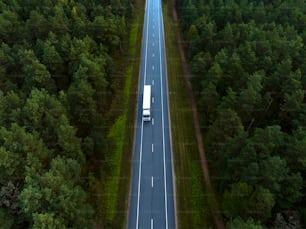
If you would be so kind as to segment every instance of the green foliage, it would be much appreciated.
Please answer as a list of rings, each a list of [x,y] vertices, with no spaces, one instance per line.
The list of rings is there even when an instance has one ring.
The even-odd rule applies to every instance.
[[[0,206],[3,207],[4,207],[12,212],[17,213],[19,209],[18,202],[18,198],[19,192],[18,187],[16,187],[13,183],[9,181],[7,185],[2,187],[0,191]]]
[[[0,208],[0,221],[1,227],[5,229],[9,229],[12,228],[15,222],[14,223],[15,218],[13,215],[9,214],[9,213],[6,209],[2,208]]]
[[[207,137],[207,141],[209,145],[208,147],[213,151],[215,151],[219,149],[219,145],[214,144],[213,142],[220,144],[224,143],[228,137],[233,137],[243,131],[243,127],[240,118],[235,111],[234,111],[230,109],[220,109],[218,112],[217,117],[211,127],[209,133]]]
[[[274,198],[269,190],[264,188],[260,187],[254,191],[252,187],[245,183],[236,183],[231,185],[231,191],[225,191],[223,195],[223,203],[222,207],[224,211],[225,216],[230,219],[237,218],[241,217],[243,219],[247,219],[251,217],[256,220],[264,222],[271,217],[271,212],[275,202]]]
[[[110,44],[110,47],[111,49],[116,47],[117,46],[118,46],[120,40],[118,36],[116,31],[118,30],[116,23],[113,18],[107,19],[106,19],[102,16],[97,16],[94,20],[92,25],[92,29],[96,40],[104,44]]]
[[[99,164],[102,158],[106,158],[105,152],[108,129],[106,123],[112,123],[115,118],[108,115],[116,92],[112,85],[123,83],[115,74],[114,56],[125,51],[123,46],[127,41],[128,23],[131,13],[131,0],[105,1],[66,1],[11,0],[0,2],[0,162],[0,228],[96,228],[94,219],[98,218],[102,221],[98,208],[93,201],[96,190],[88,190],[88,173],[98,179],[111,167],[119,167],[115,160],[112,165]]]
[[[21,40],[22,32],[20,27],[20,23],[18,13],[10,10],[9,9],[5,9],[7,10],[2,11],[0,15],[0,41],[2,41],[11,44],[14,42],[18,41],[20,38]]]
[[[62,151],[65,156],[76,159],[77,160],[81,163],[85,161],[84,160],[83,154],[81,150],[81,144],[80,139],[76,137],[76,129],[72,126],[70,125],[68,120],[66,116],[62,115],[59,119],[59,122],[57,126],[57,133],[58,144]]]
[[[20,199],[22,206],[22,208],[26,214],[34,216],[36,213],[40,212],[44,214],[50,212],[54,214],[59,219],[52,219],[53,223],[57,224],[62,221],[64,225],[73,225],[78,228],[91,228],[93,224],[92,216],[93,212],[92,208],[86,202],[86,193],[78,184],[80,177],[80,166],[76,160],[57,157],[51,161],[49,170],[44,173],[26,177],[26,182],[25,187],[20,195]],[[38,225],[43,218],[36,215]],[[51,220],[49,216],[46,220]]]
[[[20,62],[22,65],[22,72],[24,75],[24,83],[23,87],[25,92],[29,93],[32,87],[40,88],[44,88],[50,93],[54,93],[55,89],[55,86],[50,74],[47,70],[45,66],[46,65],[41,64],[37,58],[32,50],[21,50],[19,54],[18,55]]]
[[[91,125],[95,123],[95,119],[97,107],[96,102],[93,97],[94,95],[94,91],[88,81],[81,79],[83,80],[78,80],[73,83],[68,90],[67,95],[68,101],[70,105],[70,112],[74,120],[74,124],[78,126],[80,131],[85,132],[81,134],[82,137],[88,135],[93,127]]]
[[[229,222],[228,223],[226,228],[229,229],[263,229],[263,228],[260,224],[256,223],[251,219],[246,220],[248,221],[243,221],[242,219],[238,217],[233,220]]]
[[[252,191],[252,187],[245,183],[236,183],[231,185],[231,190],[229,191],[225,191],[223,195],[223,206],[222,206],[225,216],[229,218],[243,217],[243,219],[246,215],[246,212],[248,208],[249,201]]]
[[[62,221],[64,220],[58,219],[54,217],[54,214],[49,214],[51,213],[40,214],[34,213],[33,216],[33,221],[34,221],[33,225],[33,229],[52,229],[61,228],[65,229],[66,227],[64,223]]]
[[[20,109],[23,103],[22,99],[18,96],[18,94],[13,91],[9,91],[5,96],[0,90],[0,125],[4,127],[9,127],[9,124],[15,122],[20,122],[21,117],[21,109]]]
[[[44,45],[43,49],[42,62],[52,73],[59,73],[62,71],[63,67],[63,61],[61,57],[57,51],[54,45],[51,44],[46,42]]]
[[[301,23],[305,25],[306,19],[303,15],[306,7],[305,1],[249,1],[193,0],[189,1],[177,0],[176,5],[183,31],[192,73],[192,80],[205,133],[205,147],[211,170],[214,177],[223,178],[214,181],[216,188],[223,195],[224,215],[228,218],[233,217],[237,220],[228,223],[228,228],[251,228],[246,220],[250,217],[262,222],[270,221],[276,216],[271,214],[273,209],[274,214],[285,210],[302,209],[306,202],[305,191],[305,131],[301,127],[305,126],[305,77],[306,73],[305,62],[305,33],[301,27]],[[238,184],[244,184],[253,190],[251,196],[247,195],[246,199],[254,208],[254,212],[249,211],[247,207],[239,206],[240,201],[233,198],[233,193],[240,188],[242,193],[247,189]],[[233,207],[236,200],[238,208]]]
[[[264,222],[270,218],[271,216],[271,211],[275,203],[275,201],[272,193],[267,189],[259,187],[259,188],[255,190],[250,199],[249,207],[248,211],[251,217],[252,216],[255,220],[259,220],[263,222]]]

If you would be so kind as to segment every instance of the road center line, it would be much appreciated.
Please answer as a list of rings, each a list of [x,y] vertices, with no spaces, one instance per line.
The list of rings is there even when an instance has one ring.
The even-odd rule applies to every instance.
[[[151,229],[153,229],[154,223],[152,218],[151,221]]]
[[[151,180],[151,185],[152,189],[154,186],[154,180],[153,182],[154,179],[152,175]]]
[[[152,154],[154,151],[154,144],[152,142]]]
[[[152,118],[152,125],[154,125],[154,118]]]
[[[154,103],[154,97],[152,97],[152,103]]]

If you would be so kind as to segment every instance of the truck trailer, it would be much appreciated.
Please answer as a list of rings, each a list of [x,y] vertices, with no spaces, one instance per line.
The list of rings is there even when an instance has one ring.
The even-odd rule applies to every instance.
[[[151,119],[150,111],[151,103],[151,85],[144,85],[143,96],[143,120],[144,122],[152,120]]]

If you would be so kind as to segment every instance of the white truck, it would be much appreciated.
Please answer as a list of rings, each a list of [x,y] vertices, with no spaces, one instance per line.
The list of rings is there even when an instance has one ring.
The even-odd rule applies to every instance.
[[[150,111],[151,103],[151,85],[144,85],[143,96],[143,116],[142,114],[143,120],[144,122],[152,120],[151,119]]]

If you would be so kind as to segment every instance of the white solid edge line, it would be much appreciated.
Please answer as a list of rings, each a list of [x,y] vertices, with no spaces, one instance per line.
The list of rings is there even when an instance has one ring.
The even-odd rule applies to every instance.
[[[174,167],[173,162],[173,157],[172,140],[171,125],[171,121],[169,105],[169,96],[168,91],[169,93],[168,84],[168,78],[166,77],[166,81],[167,95],[168,101],[167,105],[168,109],[169,130],[170,144],[170,153],[172,160],[171,159],[172,175],[172,183],[173,191],[174,199],[173,197],[174,205],[174,209],[175,223],[175,227],[174,227],[175,229],[177,224],[178,226],[178,221],[176,211],[177,213],[177,208],[176,199],[175,195],[176,195],[176,180]],[[165,50],[164,54],[165,56],[165,61],[166,59],[167,57],[165,41],[165,38],[164,41],[164,46]],[[166,61],[165,62],[165,73],[167,77],[167,61]],[[163,21],[162,19],[162,24],[161,24],[163,32],[163,34],[165,34]]]
[[[160,83],[161,81],[161,96],[162,114],[162,126],[163,152],[163,160],[164,178],[164,191],[165,211],[166,229],[168,229],[168,217],[167,212],[168,214],[167,205],[167,193],[166,174],[165,155],[165,145],[164,122],[164,118],[163,99],[163,89],[162,78],[161,78]],[[160,28],[161,13],[160,15],[161,8],[161,5],[159,5],[158,10],[159,15],[158,16],[158,24],[159,28],[158,32],[159,36],[159,45],[160,63],[160,77],[163,77],[162,76],[162,72],[161,53],[161,47]],[[160,1],[159,2],[160,4]]]
[[[142,164],[142,149],[143,133],[143,122],[142,120],[141,131],[141,135],[140,156],[139,165],[138,182],[138,186],[137,207],[136,224],[136,228],[138,229],[139,223],[139,207],[140,191],[141,176]]]
[[[141,122],[141,136],[140,155],[139,166],[138,181],[137,204],[136,223],[136,229],[138,229],[139,225],[139,210],[140,192],[141,175],[142,165],[142,154],[143,130],[143,119]],[[146,41],[146,46],[145,57],[144,76],[144,84],[145,86],[146,78],[146,72],[147,56],[148,40],[148,36],[149,18],[149,0],[147,1],[146,2],[148,15],[147,16],[147,22]],[[143,88],[140,89],[143,90]]]

